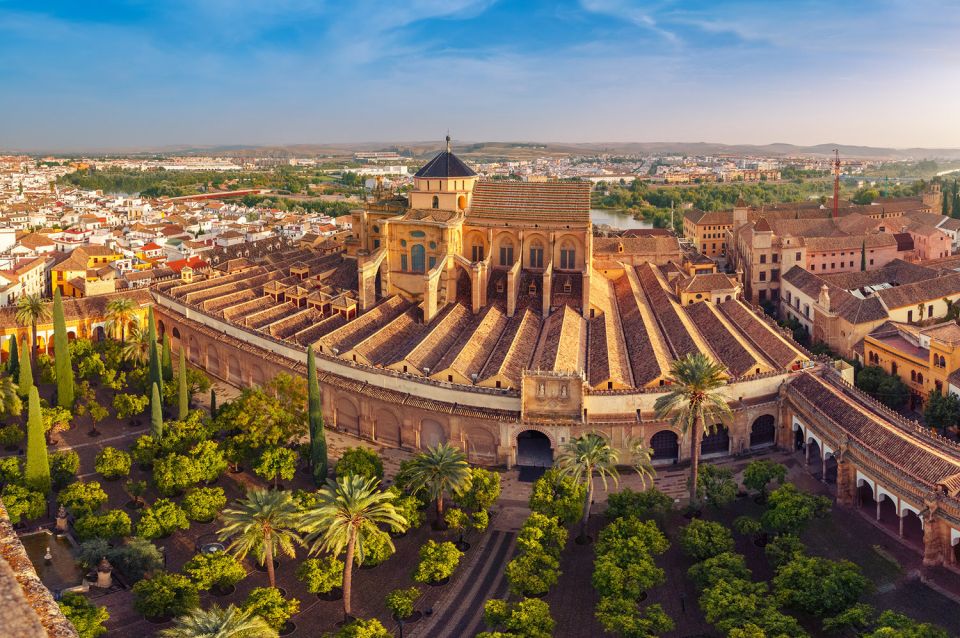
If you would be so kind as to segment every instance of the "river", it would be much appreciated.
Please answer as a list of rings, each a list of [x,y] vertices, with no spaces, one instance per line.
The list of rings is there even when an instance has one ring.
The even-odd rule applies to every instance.
[[[644,229],[653,227],[651,223],[641,219],[639,220],[628,214],[620,210],[612,209],[591,209],[591,219],[594,225],[599,225],[603,224],[623,230],[632,229]]]

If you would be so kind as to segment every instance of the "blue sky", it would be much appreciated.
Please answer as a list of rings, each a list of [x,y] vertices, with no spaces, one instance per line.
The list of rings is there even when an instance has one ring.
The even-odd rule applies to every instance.
[[[775,142],[960,147],[960,6],[947,0],[907,0],[648,2],[625,0],[516,1],[470,0],[311,1],[307,0],[98,0],[94,2],[0,1],[0,148],[67,149],[203,144],[273,144],[440,139],[448,129],[460,140]]]

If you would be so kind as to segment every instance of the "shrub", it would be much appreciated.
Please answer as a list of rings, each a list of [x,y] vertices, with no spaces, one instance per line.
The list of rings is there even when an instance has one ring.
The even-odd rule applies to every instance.
[[[450,577],[456,569],[463,554],[450,542],[438,543],[429,539],[426,544],[419,550],[420,561],[413,577],[416,582],[427,583],[435,583]]]
[[[562,527],[557,519],[534,512],[529,516],[520,529],[517,538],[517,545],[521,552],[543,550],[558,558],[567,541],[568,533],[566,528]]]
[[[131,535],[131,518],[121,510],[110,510],[102,514],[87,514],[75,521],[74,526],[74,531],[80,540],[88,540],[94,538],[113,539]]]
[[[207,440],[201,442],[192,447],[188,456],[193,459],[198,480],[209,483],[218,479],[227,468],[228,464],[224,453],[216,442]]]
[[[614,553],[608,553],[598,557],[595,561],[592,582],[594,589],[603,597],[628,598],[635,601],[640,599],[644,593],[664,581],[664,570],[657,567],[651,555],[646,550],[627,556],[621,556]]]
[[[343,626],[332,638],[393,638],[394,634],[387,630],[377,618],[370,619],[357,619]]]
[[[580,520],[586,494],[586,486],[575,481],[571,477],[560,474],[554,467],[545,472],[543,476],[534,483],[531,494],[529,504],[531,510],[551,517],[557,517],[563,524],[568,525]]]
[[[477,638],[484,636],[491,638],[496,637],[550,638],[553,634],[554,622],[550,614],[550,607],[545,601],[534,599],[524,599],[516,603],[512,603],[499,599],[492,599],[487,601],[484,607],[484,622],[494,631],[478,634]]]
[[[673,499],[659,490],[655,486],[639,492],[626,488],[619,492],[610,494],[608,498],[608,506],[606,512],[607,517],[614,519],[629,516],[641,518],[669,511],[673,506]]]
[[[53,489],[58,491],[75,480],[79,468],[80,462],[78,453],[73,450],[55,451],[49,458],[51,479]]]
[[[481,533],[486,530],[489,524],[489,514],[487,510],[478,510],[471,515],[471,519],[470,526],[475,530]]]
[[[184,498],[181,505],[188,519],[204,523],[212,521],[225,506],[227,500],[223,489],[218,487],[199,487],[191,490]]]
[[[511,593],[520,597],[537,596],[547,593],[552,586],[556,584],[560,576],[559,561],[555,556],[541,549],[535,549],[521,554],[509,562],[506,567],[506,575]]]
[[[793,534],[781,534],[772,539],[765,547],[765,553],[769,562],[774,568],[778,568],[783,565],[791,561],[796,556],[805,553],[805,545],[800,541],[799,537]]]
[[[605,631],[627,637],[645,638],[659,636],[674,629],[674,624],[672,620],[664,611],[660,604],[653,604],[641,611],[635,601],[628,598],[602,597],[597,605],[595,616]]]
[[[410,617],[414,612],[414,605],[420,594],[418,587],[410,587],[392,590],[386,597],[385,601],[387,609],[391,612],[394,618],[400,620]]]
[[[697,492],[698,498],[705,499],[708,504],[716,509],[731,503],[736,497],[737,491],[737,485],[733,478],[733,472],[728,468],[710,464],[701,465],[697,478]]]
[[[110,553],[106,554],[109,560],[122,571],[129,581],[137,581],[142,579],[149,573],[161,569],[163,565],[163,555],[155,545],[147,539],[136,537],[128,538],[125,544],[113,549]]]
[[[293,598],[288,600],[284,598],[278,589],[271,587],[259,587],[252,590],[242,605],[243,609],[261,617],[273,628],[279,631],[291,616],[299,612],[300,600]]]
[[[77,631],[79,638],[95,638],[107,632],[104,623],[111,617],[105,607],[100,607],[88,601],[86,597],[76,592],[65,592],[58,603],[63,613]]]
[[[669,542],[655,522],[648,520],[644,521],[633,517],[627,517],[613,522],[601,531],[598,538],[596,551],[598,555],[611,553],[618,554],[648,552],[655,555],[664,553],[669,547]]]
[[[369,567],[377,566],[383,563],[395,553],[395,549],[389,535],[384,531],[377,529],[370,532],[367,536],[364,542],[364,549],[362,562],[358,562],[360,557],[357,555],[357,563]]]
[[[15,456],[0,457],[0,484],[4,485],[9,484],[22,484],[23,480],[23,473],[19,457]]]
[[[118,419],[123,420],[144,412],[149,404],[149,398],[144,395],[140,395],[121,393],[114,396],[113,405]]]
[[[734,530],[741,535],[752,536],[761,533],[763,528],[759,520],[749,516],[740,516],[734,520],[733,525]]]
[[[145,509],[137,525],[137,536],[149,540],[168,536],[177,529],[189,529],[189,523],[183,510],[175,503],[167,499],[159,499]]]
[[[240,582],[247,575],[241,563],[231,554],[221,551],[217,551],[207,554],[201,553],[197,554],[184,565],[183,572],[192,580],[199,590],[205,591],[215,588],[225,589]]]
[[[324,594],[342,586],[344,567],[343,561],[333,556],[326,556],[316,559],[309,559],[301,563],[296,573],[298,579],[305,583],[309,592]]]
[[[744,556],[731,552],[725,552],[703,560],[688,569],[688,576],[701,591],[714,586],[721,580],[729,581],[740,580],[749,581],[752,574],[746,566]]]
[[[180,616],[195,608],[199,607],[199,594],[196,586],[185,576],[160,571],[148,579],[141,580],[133,586],[134,604],[135,610],[146,618],[162,618],[170,616]]]
[[[165,496],[173,496],[200,482],[199,470],[193,458],[176,454],[171,454],[164,458],[156,459],[153,466],[153,480],[159,492]]]
[[[375,451],[361,447],[347,448],[335,466],[336,478],[349,475],[355,475],[382,480],[384,471],[382,461]]]
[[[45,514],[47,509],[47,498],[43,493],[31,490],[23,486],[14,484],[7,484],[0,493],[0,498],[6,507],[11,523],[15,524],[39,518]]]
[[[134,443],[131,447],[130,452],[133,459],[142,467],[148,467],[152,466],[156,458],[158,451],[158,446],[152,435],[141,435]]]
[[[132,462],[130,454],[112,447],[106,447],[96,455],[94,469],[109,480],[120,478],[128,475],[131,469]]]
[[[734,544],[732,535],[728,529],[719,523],[695,519],[682,529],[680,535],[680,545],[684,552],[695,560],[701,561],[719,554],[733,550]]]
[[[0,445],[11,448],[20,444],[25,437],[24,431],[19,425],[11,424],[1,427],[0,428]]]
[[[786,466],[767,459],[751,461],[744,470],[743,475],[743,482],[746,487],[759,493],[761,499],[765,499],[767,494],[767,486],[772,480],[782,484],[786,476],[787,470]]]
[[[95,511],[108,500],[108,496],[97,481],[87,482],[75,481],[61,490],[58,495],[58,502],[66,507],[76,518]]]
[[[781,566],[773,580],[774,588],[777,597],[783,604],[818,617],[833,616],[853,605],[868,588],[871,584],[862,574],[860,568],[852,562],[844,560],[834,561],[819,557],[808,557],[796,555],[791,561]]]

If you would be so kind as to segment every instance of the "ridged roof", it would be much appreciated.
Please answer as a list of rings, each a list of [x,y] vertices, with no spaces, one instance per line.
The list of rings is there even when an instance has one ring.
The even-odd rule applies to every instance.
[[[463,178],[476,176],[476,173],[454,154],[448,150],[439,153],[429,162],[418,170],[414,177],[421,178]]]
[[[561,222],[588,222],[590,218],[590,183],[572,181],[556,182],[479,181],[474,188],[469,216],[532,221],[545,220]]]

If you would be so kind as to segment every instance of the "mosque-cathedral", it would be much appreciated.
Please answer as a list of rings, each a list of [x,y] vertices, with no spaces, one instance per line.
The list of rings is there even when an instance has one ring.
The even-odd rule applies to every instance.
[[[382,194],[353,213],[353,234],[342,251],[322,253],[308,246],[274,240],[254,251],[219,260],[207,274],[188,271],[151,289],[159,325],[197,366],[236,385],[261,384],[279,371],[305,372],[306,347],[314,346],[328,427],[387,446],[421,449],[446,440],[465,449],[471,462],[492,465],[549,462],[557,446],[585,431],[598,431],[623,450],[638,438],[653,448],[657,464],[682,463],[690,452],[677,430],[654,417],[653,404],[668,383],[671,360],[699,350],[725,366],[733,417],[701,442],[704,456],[757,454],[772,447],[801,451],[814,473],[835,486],[840,503],[864,508],[923,551],[925,564],[955,563],[960,534],[960,447],[881,407],[852,388],[850,371],[817,360],[743,299],[738,280],[717,272],[711,260],[684,252],[672,236],[596,237],[590,219],[590,185],[578,182],[484,181],[447,147],[416,174],[413,188],[406,196]]]

